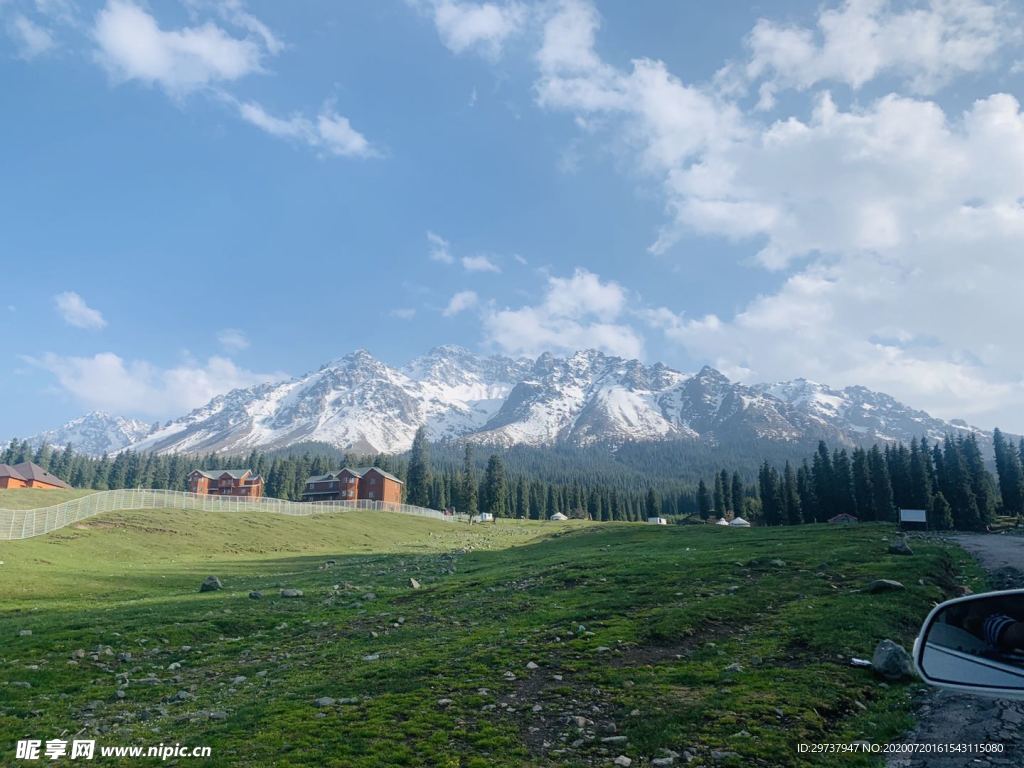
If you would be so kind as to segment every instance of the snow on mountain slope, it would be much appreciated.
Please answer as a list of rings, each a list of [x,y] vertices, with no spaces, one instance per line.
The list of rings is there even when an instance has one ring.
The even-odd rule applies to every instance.
[[[101,411],[94,411],[70,421],[56,429],[43,432],[28,439],[35,446],[46,443],[54,447],[63,447],[70,444],[75,451],[86,454],[97,455],[116,452],[146,437],[152,431],[153,426],[140,420],[124,418]]]
[[[659,364],[649,365],[587,349],[562,358],[546,353],[534,361],[477,355],[456,346],[437,347],[402,368],[389,367],[361,349],[295,379],[234,390],[153,431],[145,424],[94,413],[43,435],[57,445],[71,439],[78,449],[92,453],[118,450],[126,445],[141,451],[235,452],[282,448],[306,442],[323,442],[346,450],[392,452],[407,450],[418,427],[424,426],[433,440],[461,439],[504,445],[582,445],[684,439],[723,443],[761,439],[791,441],[825,439],[838,445],[909,439],[923,435],[935,438],[968,426],[936,419],[880,393],[856,386],[838,390],[805,379],[752,386],[737,384],[709,366],[690,376]]]

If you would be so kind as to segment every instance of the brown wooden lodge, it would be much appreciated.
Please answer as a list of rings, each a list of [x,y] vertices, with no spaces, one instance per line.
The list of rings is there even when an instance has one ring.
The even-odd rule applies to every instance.
[[[262,497],[264,488],[264,482],[261,476],[253,474],[250,469],[242,470],[193,470],[188,476],[188,491],[198,494],[255,498]]]
[[[0,464],[0,488],[10,489],[23,488],[50,489],[69,489],[69,485],[40,466],[31,462],[23,462],[13,466],[5,464]]]
[[[360,500],[375,500],[388,502],[401,503],[404,483],[397,477],[377,467],[362,467],[354,468],[346,467],[337,472],[308,478],[302,495],[303,501]]]

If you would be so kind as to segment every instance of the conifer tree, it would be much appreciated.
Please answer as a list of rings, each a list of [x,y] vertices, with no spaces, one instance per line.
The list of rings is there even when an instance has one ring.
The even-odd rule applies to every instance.
[[[486,504],[483,509],[496,517],[507,515],[508,495],[508,487],[505,466],[499,454],[492,454],[489,458],[485,473],[484,484],[486,495]]]
[[[406,487],[406,499],[408,504],[425,507],[430,503],[430,489],[432,474],[425,426],[421,426],[416,430],[410,454]]]
[[[712,510],[712,500],[705,482],[702,478],[698,483],[697,498],[697,502],[699,515],[702,520],[707,520],[711,516]]]
[[[802,522],[802,518],[796,476],[789,461],[786,461],[783,476],[783,502],[785,513],[785,520],[788,525],[797,525]]]

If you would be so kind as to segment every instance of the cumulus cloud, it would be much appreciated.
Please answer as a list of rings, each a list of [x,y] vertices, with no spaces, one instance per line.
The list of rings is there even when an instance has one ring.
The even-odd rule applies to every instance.
[[[517,2],[496,3],[492,2],[461,2],[454,0],[436,0],[428,4],[436,29],[444,45],[457,54],[473,51],[490,58],[497,58],[501,54],[504,43],[522,28],[527,16],[525,7]]]
[[[100,329],[106,326],[106,321],[100,311],[88,306],[84,299],[77,292],[69,291],[54,295],[54,304],[58,312],[66,323],[75,327],[86,329]]]
[[[960,74],[977,72],[994,66],[994,55],[1008,43],[1019,40],[1019,16],[1007,3],[992,3],[981,0],[934,0],[898,6],[884,0],[848,0],[839,6],[819,10],[815,27],[779,23],[766,18],[758,21],[746,41],[751,56],[742,66],[742,75],[751,82],[760,81],[761,108],[772,108],[776,91],[783,88],[806,89],[823,82],[839,82],[856,89],[880,76],[890,74],[900,78],[914,93],[930,94]]]
[[[282,373],[262,374],[241,369],[229,359],[217,356],[211,357],[204,363],[191,361],[169,368],[162,368],[143,360],[128,361],[108,351],[89,357],[65,356],[50,354],[26,360],[52,373],[63,390],[84,407],[124,413],[133,413],[156,418],[175,416],[205,404],[214,397],[236,388],[287,378]]]
[[[108,0],[106,6],[97,14],[93,30],[99,60],[117,81],[135,80],[160,86],[173,95],[181,95],[212,84],[234,81],[261,70],[262,46],[254,40],[235,37],[210,21],[199,26],[170,30],[162,29],[153,16],[130,0]]]
[[[250,341],[244,332],[238,329],[230,328],[220,330],[217,334],[218,341],[223,348],[230,352],[235,352],[247,349],[250,345]]]
[[[631,326],[625,316],[627,296],[624,288],[613,281],[603,281],[596,275],[584,269],[578,269],[569,277],[549,276],[543,298],[537,305],[488,311],[484,319],[485,340],[510,355],[537,355],[544,351],[563,352],[586,348],[593,348],[629,358],[643,357],[643,340],[641,334]]]
[[[484,255],[475,255],[461,258],[461,263],[464,269],[473,272],[490,272],[497,273],[501,272],[501,268],[488,257]]]
[[[431,260],[446,264],[450,264],[454,263],[454,258],[450,251],[450,243],[444,238],[434,232],[428,231],[426,236],[429,244],[429,255]]]
[[[29,60],[49,52],[57,46],[55,40],[50,30],[38,24],[22,14],[18,13],[11,18],[7,26],[8,32],[16,44],[19,56],[24,59]]]
[[[451,317],[471,308],[478,304],[478,296],[474,291],[468,290],[455,293],[442,311],[443,317]]]
[[[258,103],[251,101],[237,103],[239,115],[247,122],[276,137],[294,140],[336,156],[351,157],[371,157],[377,154],[366,138],[352,126],[347,118],[337,114],[331,109],[324,109],[314,120],[298,113],[282,118],[271,115]]]

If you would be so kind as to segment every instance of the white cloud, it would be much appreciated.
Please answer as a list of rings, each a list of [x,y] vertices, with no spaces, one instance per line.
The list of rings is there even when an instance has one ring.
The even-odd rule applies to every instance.
[[[525,8],[518,2],[495,3],[461,2],[454,0],[436,0],[432,4],[432,14],[435,26],[444,45],[457,54],[472,50],[491,58],[499,57],[506,40],[520,30],[527,16]]]
[[[365,137],[351,126],[349,120],[330,109],[324,109],[314,121],[298,113],[285,118],[272,116],[258,103],[250,101],[237,103],[239,114],[245,121],[276,137],[298,141],[314,148],[321,149],[335,156],[354,157],[373,157],[378,154]]]
[[[751,54],[743,69],[743,76],[752,81],[762,80],[761,107],[771,108],[776,90],[783,88],[806,89],[825,81],[844,83],[855,89],[880,76],[890,74],[901,78],[915,93],[932,93],[959,74],[977,72],[995,66],[994,54],[1013,40],[1019,41],[1019,17],[1009,4],[976,0],[933,0],[895,7],[895,3],[878,0],[849,0],[838,7],[820,9],[815,28],[782,24],[764,18],[758,21],[746,41]]]
[[[101,329],[107,324],[101,312],[88,306],[83,298],[76,292],[69,291],[54,295],[54,304],[61,317],[70,325],[85,329]]]
[[[426,236],[430,247],[429,255],[430,259],[441,263],[450,264],[454,263],[454,258],[450,251],[450,243],[444,238],[434,232],[428,231]]]
[[[22,14],[15,14],[7,25],[9,34],[18,46],[18,53],[21,58],[28,60],[51,51],[57,45],[50,30],[36,23]]]
[[[447,305],[442,311],[443,317],[451,317],[477,305],[478,301],[478,296],[474,291],[466,290],[454,294]]]
[[[412,307],[402,307],[398,308],[392,309],[389,314],[394,317],[404,320],[411,320],[416,316],[417,310]]]
[[[473,272],[487,272],[500,273],[501,269],[489,257],[482,255],[475,255],[460,258],[461,263],[464,269]]]
[[[88,357],[61,356],[49,354],[28,361],[52,373],[63,390],[80,404],[88,408],[158,417],[176,416],[207,403],[211,398],[235,388],[287,378],[283,373],[259,374],[239,368],[230,359],[215,356],[202,363],[190,361],[171,368],[161,368],[143,360],[127,361],[113,353],[107,352]]]
[[[485,340],[511,355],[536,355],[544,351],[561,352],[592,348],[629,358],[643,357],[643,340],[640,334],[624,320],[627,298],[625,290],[613,281],[604,282],[596,275],[584,269],[577,269],[570,278],[549,277],[541,304],[514,309],[490,310],[484,318]]]
[[[211,22],[175,30],[162,30],[154,17],[129,0],[108,0],[106,6],[97,14],[93,31],[99,59],[114,78],[120,81],[136,80],[159,85],[173,95],[181,95],[212,84],[233,81],[261,70],[262,46],[254,40],[237,38]]]
[[[246,349],[250,346],[250,342],[245,333],[239,329],[227,328],[219,331],[217,335],[218,341],[223,348],[230,352],[236,352]]]

